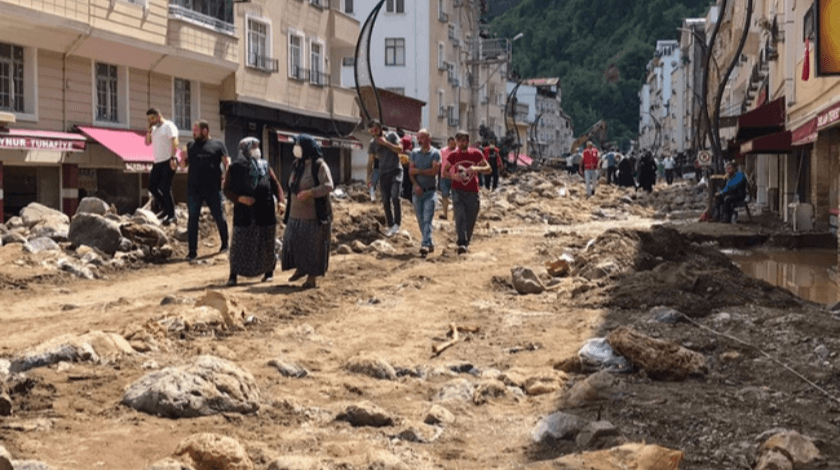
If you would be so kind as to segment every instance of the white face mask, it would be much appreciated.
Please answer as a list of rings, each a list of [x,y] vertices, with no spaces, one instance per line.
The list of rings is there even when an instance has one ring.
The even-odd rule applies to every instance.
[[[295,158],[302,158],[303,154],[302,148],[299,144],[295,144],[293,148],[293,154]]]
[[[256,148],[251,150],[251,157],[254,159],[258,160],[262,158],[261,150],[260,148]]]

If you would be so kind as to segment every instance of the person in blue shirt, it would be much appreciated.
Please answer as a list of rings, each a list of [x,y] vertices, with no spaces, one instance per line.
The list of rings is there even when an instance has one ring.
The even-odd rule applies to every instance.
[[[607,163],[606,174],[606,179],[609,186],[615,179],[617,183],[615,175],[616,171],[616,156],[614,151],[611,151],[606,154],[605,158]]]
[[[726,165],[727,182],[724,188],[719,191],[716,196],[715,206],[719,221],[726,223],[730,223],[736,206],[745,200],[747,191],[747,181],[745,175],[738,168],[736,162],[731,162]]]

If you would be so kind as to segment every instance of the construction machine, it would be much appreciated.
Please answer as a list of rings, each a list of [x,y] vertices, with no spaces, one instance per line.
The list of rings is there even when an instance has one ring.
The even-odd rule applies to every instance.
[[[569,152],[573,154],[578,151],[578,148],[593,137],[596,135],[600,143],[605,140],[607,131],[607,125],[605,120],[599,120],[584,133],[575,139]]]

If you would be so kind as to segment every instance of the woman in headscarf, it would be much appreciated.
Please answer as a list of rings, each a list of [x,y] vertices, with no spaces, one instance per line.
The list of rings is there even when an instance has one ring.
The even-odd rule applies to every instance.
[[[285,220],[286,224],[283,240],[282,270],[296,269],[288,281],[293,282],[306,276],[306,280],[302,287],[311,288],[316,286],[316,277],[324,275],[328,269],[331,238],[332,214],[330,195],[334,188],[330,170],[323,158],[319,144],[310,135],[302,134],[297,137],[293,152],[295,157],[289,181],[289,192]]]
[[[234,202],[233,217],[233,234],[230,252],[230,276],[227,285],[232,286],[237,285],[237,276],[253,277],[263,274],[263,282],[272,280],[276,262],[275,248],[276,226],[276,214],[275,209],[283,199],[283,192],[276,177],[265,159],[262,159],[259,140],[253,137],[246,137],[238,144],[238,154],[229,167],[224,179],[224,192],[227,198]]]

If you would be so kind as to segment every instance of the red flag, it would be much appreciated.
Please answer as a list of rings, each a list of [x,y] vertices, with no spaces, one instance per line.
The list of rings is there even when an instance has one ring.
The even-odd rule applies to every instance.
[[[803,81],[808,81],[810,77],[810,39],[806,38],[805,50],[804,65],[803,63],[802,77],[801,77]]]

